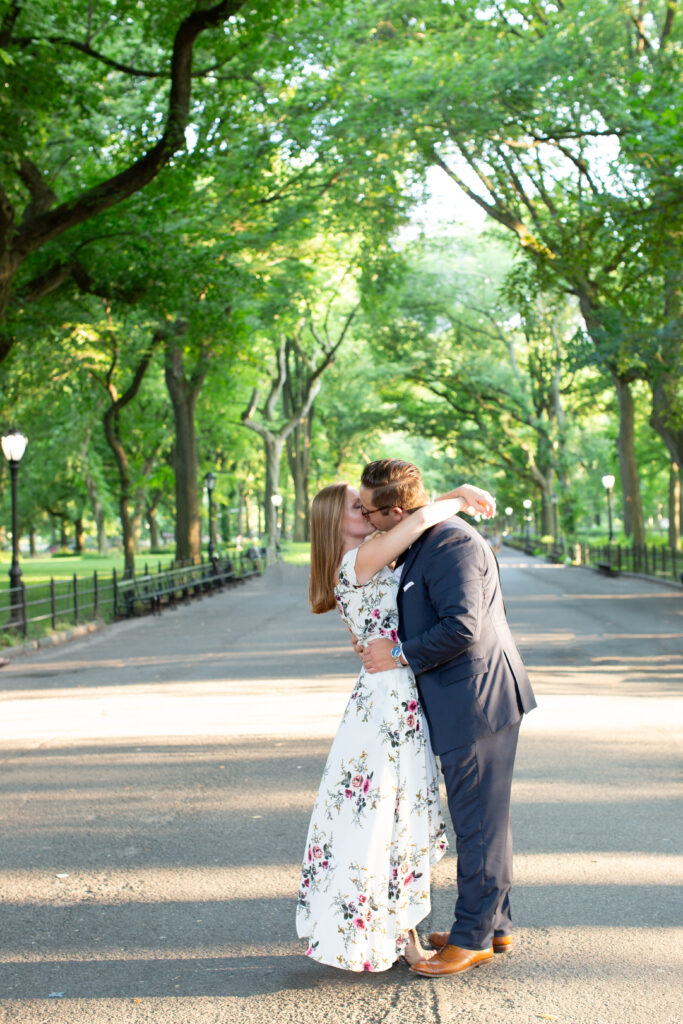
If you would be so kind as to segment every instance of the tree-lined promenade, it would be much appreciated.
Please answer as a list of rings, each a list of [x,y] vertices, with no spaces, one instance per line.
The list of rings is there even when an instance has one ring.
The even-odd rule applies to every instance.
[[[197,560],[205,530],[222,543],[250,533],[307,538],[310,495],[333,478],[357,480],[362,462],[377,455],[396,454],[418,461],[435,491],[468,477],[495,492],[509,528],[556,540],[608,536],[605,479],[614,478],[615,534],[633,544],[658,540],[680,550],[683,397],[681,393],[681,184],[683,20],[677,0],[503,0],[499,3],[320,0],[140,3],[6,0],[0,9],[0,396],[4,432],[14,425],[30,438],[19,476],[18,532],[39,547],[123,544],[124,567],[131,572],[136,552],[172,545],[178,558]],[[202,479],[215,473],[215,523],[202,510]],[[0,469],[6,531],[9,523],[9,477]],[[439,196],[437,213],[423,201],[430,190]]]
[[[554,565],[506,549],[501,555],[501,577],[510,623],[532,677],[539,705],[522,724],[511,811],[515,838],[514,951],[483,969],[435,983],[413,976],[402,962],[386,973],[351,975],[311,962],[295,932],[294,916],[307,824],[331,740],[359,665],[337,614],[311,616],[306,600],[307,568],[279,564],[241,587],[151,618],[122,622],[89,638],[22,657],[2,669],[0,740],[3,786],[0,874],[4,910],[0,932],[0,1021],[7,1024],[131,1024],[248,1024],[340,1021],[356,1024],[404,1021],[530,1024],[548,1019],[581,1024],[674,1024],[680,1020],[681,926],[675,892],[683,882],[679,765],[682,721],[681,595],[669,587],[637,579],[609,580],[595,573]],[[419,931],[446,928],[453,912],[456,866],[452,833],[451,849],[435,871],[431,914]]]

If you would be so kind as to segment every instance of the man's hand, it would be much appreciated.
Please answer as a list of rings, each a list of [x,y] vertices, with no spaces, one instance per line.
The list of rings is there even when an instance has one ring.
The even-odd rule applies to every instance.
[[[396,664],[390,653],[394,645],[394,641],[388,638],[381,638],[368,642],[365,646],[362,652],[363,665],[366,671],[373,673],[384,671],[396,668]]]

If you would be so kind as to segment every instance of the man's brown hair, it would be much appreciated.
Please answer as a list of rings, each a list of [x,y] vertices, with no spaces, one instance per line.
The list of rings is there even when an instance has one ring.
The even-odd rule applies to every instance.
[[[400,460],[383,459],[367,464],[362,473],[361,486],[373,491],[373,503],[376,508],[396,507],[409,511],[427,504],[429,499],[425,491],[420,471],[414,464]]]

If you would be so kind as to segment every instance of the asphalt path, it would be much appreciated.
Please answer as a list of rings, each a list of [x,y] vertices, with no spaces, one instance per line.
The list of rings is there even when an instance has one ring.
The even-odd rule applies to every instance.
[[[261,578],[155,617],[120,623],[84,639],[17,658],[0,673],[0,1021],[16,1024],[153,1022],[157,1024],[408,1024],[412,1021],[515,1024],[552,1020],[575,1024],[671,1024],[683,1021],[682,902],[683,593],[636,577],[613,579],[504,551],[501,571],[509,618],[532,676],[540,706],[522,724],[513,798],[515,841],[514,952],[461,977],[432,981],[414,977],[402,963],[383,974],[351,975],[307,960],[293,927],[299,864],[309,816],[329,745],[358,667],[337,614],[310,616],[306,604],[306,570],[277,565]],[[455,857],[451,852],[436,869],[431,914],[420,930],[449,928],[454,897]]]

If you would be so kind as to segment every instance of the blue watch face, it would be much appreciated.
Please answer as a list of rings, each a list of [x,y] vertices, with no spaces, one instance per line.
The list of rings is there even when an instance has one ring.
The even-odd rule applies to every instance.
[[[400,657],[402,653],[402,648],[399,643],[392,648],[391,653],[391,657],[396,658]]]

